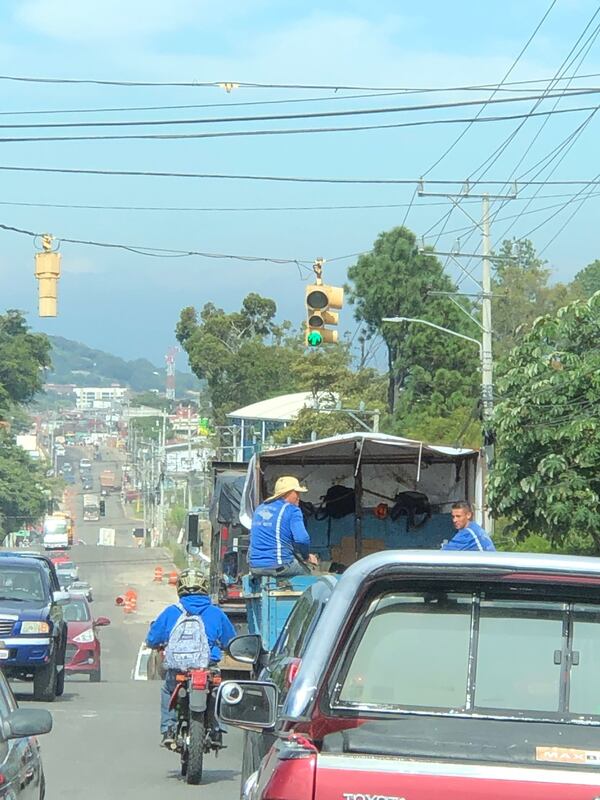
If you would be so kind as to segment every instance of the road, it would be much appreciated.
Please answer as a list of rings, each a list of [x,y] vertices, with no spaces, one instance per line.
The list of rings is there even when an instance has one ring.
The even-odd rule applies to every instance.
[[[237,731],[230,731],[225,738],[228,747],[216,758],[212,754],[205,756],[205,772],[203,782],[199,787],[188,786],[179,778],[179,756],[159,747],[159,681],[134,681],[131,676],[138,650],[148,626],[115,606],[115,598],[124,588],[123,575],[136,574],[147,565],[148,575],[152,574],[158,554],[157,550],[132,548],[130,534],[132,523],[124,518],[118,496],[109,496],[107,504],[107,516],[100,522],[82,523],[82,503],[80,487],[78,483],[75,509],[77,517],[76,535],[87,543],[72,548],[71,554],[79,569],[81,578],[90,582],[94,589],[93,614],[109,616],[112,625],[101,629],[103,681],[93,685],[86,676],[67,676],[64,696],[47,706],[54,717],[54,730],[41,740],[46,774],[48,800],[104,800],[113,796],[127,800],[174,800],[204,795],[212,800],[232,800],[239,797],[241,750],[241,734]],[[117,546],[113,548],[96,547],[99,526],[114,527],[117,531]],[[16,681],[13,686],[22,707],[42,706],[32,700],[30,685]]]

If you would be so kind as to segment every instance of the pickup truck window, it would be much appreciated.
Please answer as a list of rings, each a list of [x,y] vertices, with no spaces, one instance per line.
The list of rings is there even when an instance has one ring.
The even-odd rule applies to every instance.
[[[0,599],[20,601],[43,601],[46,596],[41,575],[37,569],[13,567],[7,568],[0,564]]]
[[[482,592],[466,593],[436,591],[409,594],[387,593],[372,601],[352,636],[332,693],[332,706],[339,707],[454,713],[570,721],[583,717],[600,717],[600,688],[597,677],[597,666],[600,661],[600,606],[526,598],[496,599]]]

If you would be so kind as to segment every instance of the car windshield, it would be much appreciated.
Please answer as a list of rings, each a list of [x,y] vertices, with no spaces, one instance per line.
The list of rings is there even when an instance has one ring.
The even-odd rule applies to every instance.
[[[78,622],[89,621],[91,618],[89,610],[86,603],[82,600],[75,599],[70,601],[63,606],[63,616],[66,622]]]
[[[43,601],[45,596],[43,583],[41,573],[36,569],[30,569],[15,567],[5,567],[0,564],[0,598],[8,600],[23,601]]]
[[[600,605],[525,599],[495,599],[483,593],[442,592],[409,594],[389,593],[374,600],[356,633],[343,669],[335,702],[342,705],[454,713],[570,720],[582,717],[600,718],[600,691],[596,671],[600,658]]]

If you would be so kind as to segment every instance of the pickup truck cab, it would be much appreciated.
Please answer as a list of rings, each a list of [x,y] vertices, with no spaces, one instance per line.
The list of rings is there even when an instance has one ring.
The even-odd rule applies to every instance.
[[[274,670],[264,680],[223,682],[217,700],[217,712],[222,723],[272,734],[272,744],[243,790],[245,800],[359,800],[384,797],[423,800],[594,800],[600,796],[600,692],[597,674],[600,657],[600,561],[594,558],[486,552],[387,551],[371,555],[353,564],[337,581],[288,680],[289,688],[283,692]],[[259,636],[246,636],[230,644],[230,654],[253,662],[257,670],[272,658],[261,650]]]
[[[61,592],[54,567],[46,557],[29,554],[21,556],[6,553],[0,559],[0,666],[7,677],[33,680],[35,700],[51,702],[64,691],[64,666],[67,632],[61,605],[69,596]]]

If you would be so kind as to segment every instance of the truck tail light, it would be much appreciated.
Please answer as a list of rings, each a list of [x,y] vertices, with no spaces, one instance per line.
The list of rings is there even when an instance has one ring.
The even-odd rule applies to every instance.
[[[277,744],[277,760],[273,771],[261,795],[261,800],[313,800],[315,785],[317,757],[317,749],[311,741],[301,736],[295,736]]]

